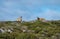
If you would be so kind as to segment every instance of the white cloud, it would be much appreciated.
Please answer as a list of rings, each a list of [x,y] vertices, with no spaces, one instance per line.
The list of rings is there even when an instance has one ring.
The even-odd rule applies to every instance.
[[[37,16],[45,18],[49,20],[59,20],[60,18],[60,12],[49,9],[43,12],[44,13],[39,13]]]
[[[55,4],[60,4],[60,0],[21,0],[21,3],[27,4],[38,5],[36,4],[40,5],[44,5],[43,4],[45,5],[50,4],[54,5]]]
[[[3,2],[3,4],[5,7],[4,8],[0,8],[1,9],[3,13],[7,14],[9,14],[9,16],[13,16],[12,15],[16,16],[16,15],[18,16],[22,15],[26,17],[31,16],[29,17],[32,19],[33,19],[37,17],[37,16],[46,18],[47,19],[59,19],[60,15],[60,12],[52,10],[49,9],[41,13],[40,13],[35,14],[37,13],[33,14],[35,15],[31,14],[31,12],[29,12],[30,8],[31,8],[32,13],[33,12],[32,9],[38,8],[36,6],[49,5],[53,5],[51,6],[58,4],[60,4],[60,0],[8,0],[7,2],[7,0]],[[16,6],[19,6],[19,8],[23,8],[21,7],[23,6],[29,9],[29,10],[25,11],[26,10],[16,9],[15,10]],[[14,7],[15,7],[15,8],[14,9]],[[5,12],[6,12],[7,13],[5,13]],[[3,16],[3,15],[2,14],[2,16]],[[27,15],[28,16],[26,16],[26,15]]]
[[[53,10],[49,9],[45,10],[44,12],[33,14],[31,14],[30,19],[31,20],[38,18],[36,17],[44,18],[48,20],[59,20],[60,18],[60,12],[58,11]]]
[[[56,5],[60,4],[60,0],[9,0],[7,1],[8,0],[4,1],[3,5],[4,3],[4,5],[10,7],[8,6],[20,5],[30,6],[39,5]]]

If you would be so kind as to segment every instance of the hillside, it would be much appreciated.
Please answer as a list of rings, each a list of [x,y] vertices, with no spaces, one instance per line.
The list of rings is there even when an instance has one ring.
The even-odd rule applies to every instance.
[[[54,21],[48,21],[44,22],[36,20],[37,21],[31,22],[22,22],[22,23],[15,21],[10,21],[0,22],[0,39],[60,39],[60,20]]]

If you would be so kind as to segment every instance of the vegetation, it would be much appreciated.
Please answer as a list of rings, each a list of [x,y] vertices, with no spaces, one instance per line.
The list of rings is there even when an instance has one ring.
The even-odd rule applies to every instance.
[[[56,21],[48,21],[44,22],[36,20],[37,21],[31,22],[22,22],[22,23],[14,21],[15,22],[11,21],[13,22],[9,21],[5,22],[0,22],[0,39],[60,39],[60,20]],[[3,31],[4,29],[4,33]],[[11,32],[8,32],[9,31]]]

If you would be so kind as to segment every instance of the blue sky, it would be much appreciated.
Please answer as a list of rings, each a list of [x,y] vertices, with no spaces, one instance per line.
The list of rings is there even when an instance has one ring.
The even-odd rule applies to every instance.
[[[60,18],[60,0],[0,0],[0,21],[13,20],[17,20],[15,19],[21,16],[23,17],[23,20],[33,20],[37,18],[35,17],[39,17],[44,18],[48,20],[59,20]]]

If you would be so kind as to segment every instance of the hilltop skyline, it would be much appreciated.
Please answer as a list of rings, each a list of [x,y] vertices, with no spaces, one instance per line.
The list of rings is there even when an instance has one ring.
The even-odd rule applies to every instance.
[[[8,20],[6,21],[11,20],[15,20],[19,17],[22,16],[22,19],[25,20],[33,20],[37,18],[38,17],[44,18],[48,20],[59,20],[60,18],[60,0],[0,0],[0,21],[4,21]]]

